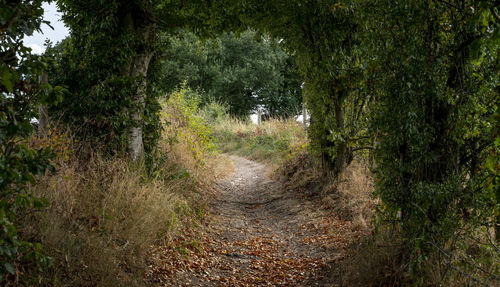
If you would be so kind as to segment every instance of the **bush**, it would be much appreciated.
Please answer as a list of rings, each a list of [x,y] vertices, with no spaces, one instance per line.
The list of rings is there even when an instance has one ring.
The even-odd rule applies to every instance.
[[[186,150],[195,161],[195,164],[202,166],[205,164],[205,155],[215,155],[217,148],[212,129],[209,125],[207,120],[198,113],[199,107],[201,103],[201,96],[196,92],[183,85],[175,91],[169,95],[169,99],[163,105],[162,120],[167,122],[167,126],[165,131],[171,143],[176,142],[186,149]]]

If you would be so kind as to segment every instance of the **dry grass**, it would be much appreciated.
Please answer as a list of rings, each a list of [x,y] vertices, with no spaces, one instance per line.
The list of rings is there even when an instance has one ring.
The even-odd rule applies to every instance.
[[[287,190],[298,190],[309,198],[314,197],[319,197],[323,206],[345,220],[350,221],[355,231],[372,230],[373,226],[372,222],[377,201],[373,198],[374,186],[372,175],[367,165],[363,159],[359,158],[353,161],[339,177],[337,180],[333,180],[325,173],[315,167],[307,153],[302,152],[286,162],[284,166],[279,170],[281,181],[285,182]]]
[[[351,229],[364,232],[361,241],[351,245],[346,251],[346,256],[340,267],[342,286],[405,286],[408,281],[407,274],[400,269],[400,262],[401,254],[400,243],[398,234],[388,227],[375,235],[373,221],[378,200],[373,197],[374,185],[372,174],[364,160],[357,157],[347,168],[336,183],[331,183],[322,188],[325,194],[324,201],[335,213],[351,222]]]
[[[272,119],[264,122],[260,125],[256,125],[250,122],[246,122],[236,119],[227,117],[222,119],[218,119],[214,124],[214,133],[217,138],[220,149],[224,152],[234,154],[265,163],[276,166],[280,165],[294,153],[305,149],[307,145],[306,133],[302,125],[292,118],[288,119]]]
[[[374,215],[374,210],[376,202],[373,197],[374,187],[372,175],[367,165],[360,158],[351,163],[340,177],[337,183],[326,186],[324,190],[336,189],[336,192],[327,192],[328,195],[323,200],[337,212],[341,217],[352,221],[355,227],[360,230],[373,228],[372,220]]]
[[[410,283],[406,269],[401,267],[401,244],[399,234],[390,228],[387,228],[375,234],[365,237],[363,243],[353,245],[348,251],[348,255],[343,263],[341,267],[342,279],[342,286],[365,286],[369,287],[388,286],[408,286]]]
[[[157,246],[165,245],[179,234],[181,230],[195,228],[204,216],[206,203],[210,198],[210,186],[212,181],[232,171],[231,162],[196,145],[197,134],[191,129],[185,129],[184,137],[175,141],[168,140],[177,136],[172,129],[166,129],[160,148],[168,157],[154,178],[148,177],[144,166],[133,164],[122,158],[104,158],[94,151],[90,158],[83,161],[75,158],[72,150],[76,145],[69,136],[57,131],[57,136],[35,144],[49,146],[57,146],[58,156],[56,160],[57,172],[41,179],[32,189],[35,195],[47,199],[51,205],[43,211],[24,216],[20,233],[25,240],[40,242],[48,255],[54,258],[54,265],[41,273],[26,267],[20,277],[30,281],[16,284],[44,286],[146,286],[145,275],[150,265],[154,265],[150,252]],[[176,118],[169,121],[180,126]]]
[[[28,217],[21,233],[26,237],[39,240],[50,255],[55,258],[55,265],[43,275],[43,283],[49,285],[74,286],[97,286],[142,285],[142,277],[147,265],[146,255],[151,245],[160,243],[165,234],[174,230],[179,225],[193,219],[197,210],[202,208],[202,202],[194,192],[198,188],[190,178],[162,179],[151,180],[145,177],[142,169],[135,167],[120,159],[103,159],[96,155],[83,167],[74,164],[59,168],[57,174],[42,179],[34,188],[35,195],[48,199],[51,204],[47,211]],[[195,207],[192,202],[200,202]],[[173,166],[170,173],[175,174]]]

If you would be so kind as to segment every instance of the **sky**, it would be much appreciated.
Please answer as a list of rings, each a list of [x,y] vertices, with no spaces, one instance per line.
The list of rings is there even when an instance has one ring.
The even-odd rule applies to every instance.
[[[32,48],[32,52],[36,54],[42,54],[45,50],[44,44],[46,39],[48,39],[55,44],[56,43],[62,40],[69,35],[69,30],[64,24],[61,19],[61,13],[57,11],[55,3],[48,4],[44,3],[42,6],[44,10],[44,20],[49,21],[54,29],[51,28],[47,25],[41,25],[42,33],[36,33],[31,36],[25,37],[24,40],[25,46]]]

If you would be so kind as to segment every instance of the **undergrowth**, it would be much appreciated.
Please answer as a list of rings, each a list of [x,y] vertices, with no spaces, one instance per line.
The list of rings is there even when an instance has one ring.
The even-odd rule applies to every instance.
[[[120,158],[105,159],[95,155],[84,167],[74,162],[59,168],[58,172],[41,180],[34,188],[35,194],[48,200],[51,204],[47,210],[27,217],[22,235],[40,240],[46,252],[56,259],[53,267],[37,278],[39,284],[70,286],[94,286],[141,285],[141,277],[147,265],[147,253],[151,245],[160,243],[165,233],[174,231],[177,226],[193,220],[197,210],[203,208],[201,197],[195,193],[197,187],[192,179],[187,176],[180,176],[179,168],[173,164],[167,167],[162,177],[151,179],[146,175],[142,167],[135,167]]]
[[[152,173],[142,164],[134,164],[121,157],[105,158],[97,150],[89,151],[90,156],[84,160],[75,157],[79,145],[63,127],[52,128],[49,137],[42,139],[32,139],[33,147],[48,146],[55,150],[57,157],[54,161],[57,171],[42,178],[30,188],[36,196],[47,199],[50,204],[44,211],[23,214],[20,233],[22,237],[41,244],[54,263],[46,270],[37,270],[30,266],[16,266],[17,275],[12,285],[40,286],[144,286],[149,266],[155,265],[150,253],[157,246],[168,245],[168,240],[173,240],[182,229],[195,228],[204,217],[206,204],[210,197],[209,186],[211,181],[231,168],[229,163],[217,155],[209,130],[200,117],[194,115],[194,106],[186,90],[179,89],[163,106],[162,119],[166,124],[159,148],[162,156]]]
[[[431,266],[417,277],[412,277],[403,262],[402,234],[391,222],[374,222],[375,211],[380,201],[373,196],[374,180],[367,160],[360,156],[356,157],[343,174],[337,180],[333,180],[324,172],[311,162],[309,154],[304,151],[296,154],[285,162],[277,172],[286,190],[299,193],[302,197],[312,201],[317,208],[324,209],[348,222],[349,231],[359,238],[343,251],[343,260],[332,265],[332,276],[338,276],[339,286],[478,286],[497,286],[500,281],[498,274],[500,269],[498,248],[493,241],[493,237],[486,228],[480,228],[471,233],[463,233],[445,247],[466,250],[456,253],[452,256],[442,250],[435,253],[427,263]],[[331,233],[338,232],[332,227]]]

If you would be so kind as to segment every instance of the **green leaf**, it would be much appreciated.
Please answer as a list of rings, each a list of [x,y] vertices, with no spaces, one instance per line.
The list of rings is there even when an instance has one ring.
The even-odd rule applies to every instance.
[[[6,87],[7,91],[12,93],[13,91],[13,90],[12,76],[8,69],[4,69],[1,76],[0,81],[0,83]]]
[[[11,274],[14,275],[15,273],[14,267],[13,267],[11,263],[7,262],[5,262],[4,265],[5,269]]]

